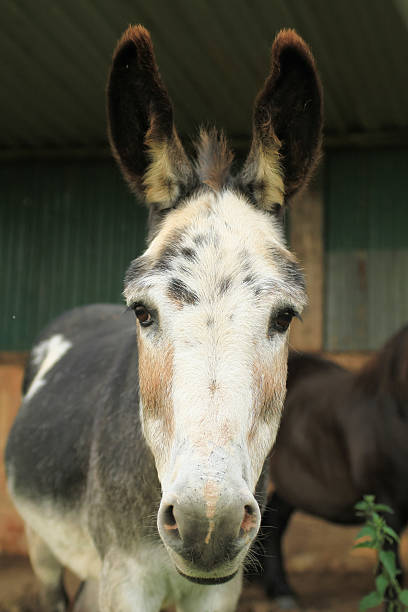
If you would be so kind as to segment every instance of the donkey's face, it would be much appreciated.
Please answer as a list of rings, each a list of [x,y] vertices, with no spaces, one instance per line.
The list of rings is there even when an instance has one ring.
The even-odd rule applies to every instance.
[[[132,264],[128,273],[125,293],[127,301],[138,316],[139,374],[145,434],[154,453],[160,478],[164,491],[184,486],[195,464],[205,480],[216,470],[232,474],[231,480],[244,479],[250,490],[254,490],[266,456],[275,438],[286,387],[287,331],[291,318],[302,311],[305,299],[302,277],[293,258],[283,245],[281,229],[273,218],[251,206],[243,195],[226,190],[220,194],[202,192],[168,215],[160,231],[144,255]],[[208,459],[217,448],[216,466]]]
[[[260,526],[260,511],[253,494],[265,460],[275,439],[286,389],[287,333],[292,316],[299,315],[305,303],[304,283],[294,258],[286,248],[278,212],[284,205],[285,199],[299,189],[314,165],[320,144],[321,112],[320,87],[310,52],[293,31],[283,32],[277,37],[272,50],[272,70],[255,104],[253,143],[243,171],[234,178],[229,174],[232,157],[222,135],[201,133],[195,166],[187,159],[174,128],[171,104],[158,74],[148,33],[138,26],[127,31],[116,49],[108,90],[109,125],[112,148],[130,185],[143,194],[150,207],[151,241],[147,251],[130,265],[125,282],[125,298],[136,314],[139,357],[140,408],[145,437],[153,453],[163,493],[158,519],[158,531],[180,573],[199,583],[223,582],[235,574]]]

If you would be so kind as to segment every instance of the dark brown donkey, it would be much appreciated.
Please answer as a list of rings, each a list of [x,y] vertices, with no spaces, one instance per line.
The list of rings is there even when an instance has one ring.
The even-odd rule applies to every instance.
[[[294,594],[287,580],[282,559],[281,540],[293,512],[298,509],[336,523],[352,524],[357,522],[353,506],[365,494],[374,494],[378,502],[387,504],[394,509],[394,514],[385,516],[387,521],[398,534],[408,523],[408,326],[404,326],[356,375],[331,362],[309,354],[290,354],[288,365],[287,397],[280,428],[271,461],[272,477],[275,489],[263,518],[265,530],[264,584],[270,597],[279,599],[288,606]]]
[[[231,174],[232,155],[224,138],[214,132],[201,134],[194,163],[189,160],[176,133],[171,102],[160,77],[147,31],[141,26],[128,28],[115,50],[108,86],[108,120],[112,150],[130,187],[146,201],[150,210],[149,246],[143,255],[129,264],[124,291],[129,313],[121,306],[97,305],[79,308],[58,318],[42,333],[31,354],[25,382],[25,396],[8,441],[6,455],[8,484],[15,503],[26,523],[32,564],[44,587],[44,607],[47,612],[63,611],[67,603],[60,579],[63,565],[97,585],[101,612],[157,612],[164,605],[175,603],[179,612],[232,612],[239,597],[243,563],[258,531],[266,484],[263,468],[277,432],[285,394],[287,362],[287,333],[292,317],[301,312],[305,302],[304,282],[294,257],[286,248],[280,212],[289,198],[305,184],[319,155],[322,112],[320,85],[308,46],[292,30],[279,33],[272,48],[271,71],[255,103],[253,138],[248,158],[240,172]]]

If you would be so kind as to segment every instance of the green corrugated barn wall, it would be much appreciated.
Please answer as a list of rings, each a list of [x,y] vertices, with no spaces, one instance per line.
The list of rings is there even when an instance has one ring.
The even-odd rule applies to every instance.
[[[2,163],[0,171],[0,239],[1,251],[0,274],[2,292],[0,318],[0,351],[18,351],[28,349],[44,324],[65,310],[74,306],[91,302],[121,302],[122,283],[128,263],[143,250],[145,242],[145,210],[129,192],[113,162],[109,160],[81,161],[67,162],[25,161]]]
[[[146,212],[129,192],[113,162],[107,160],[43,161],[3,162],[0,171],[0,276],[2,291],[0,318],[0,351],[27,350],[44,324],[63,311],[73,306],[93,302],[121,302],[122,281],[129,262],[143,250],[145,242]],[[325,349],[329,351],[375,350],[408,319],[408,150],[384,151],[329,151],[325,157],[325,331]]]
[[[408,321],[408,150],[385,150],[381,151],[346,151],[330,152],[326,157],[325,214],[325,282],[326,286],[325,305],[325,349],[331,351],[370,350],[378,349],[386,339]]]

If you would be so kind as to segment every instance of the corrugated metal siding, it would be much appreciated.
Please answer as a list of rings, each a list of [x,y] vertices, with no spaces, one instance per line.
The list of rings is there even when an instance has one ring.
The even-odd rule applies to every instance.
[[[332,152],[326,158],[326,294],[325,350],[373,350],[378,348],[391,334],[408,321],[408,151]]]
[[[32,162],[3,164],[0,170],[0,239],[1,249],[0,284],[2,291],[0,318],[0,350],[21,350],[29,348],[39,329],[54,316],[73,306],[93,302],[121,302],[122,283],[127,266],[145,247],[145,211],[129,193],[112,161],[85,161],[80,162]]]
[[[229,135],[236,138],[247,138],[250,132],[252,100],[265,75],[269,61],[270,46],[276,32],[283,27],[294,27],[308,41],[317,59],[325,90],[327,133],[338,135],[359,132],[376,133],[380,131],[398,133],[408,128],[408,80],[405,75],[408,62],[408,1],[403,0],[236,0],[229,2],[214,0],[116,0],[57,2],[53,0],[10,0],[2,3],[0,34],[0,81],[3,87],[0,102],[0,147],[101,146],[106,142],[104,89],[112,52],[117,40],[129,23],[142,23],[151,31],[162,73],[174,99],[180,134],[194,134],[199,123],[210,121],[225,127]]]

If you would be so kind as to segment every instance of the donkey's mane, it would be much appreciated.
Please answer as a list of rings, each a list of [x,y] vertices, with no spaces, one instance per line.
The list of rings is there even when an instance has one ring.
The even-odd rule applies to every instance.
[[[195,165],[197,175],[201,183],[206,185],[215,191],[218,191],[229,184],[231,177],[231,167],[234,155],[230,148],[223,132],[219,131],[215,128],[208,130],[202,128],[195,146],[197,155]]]

